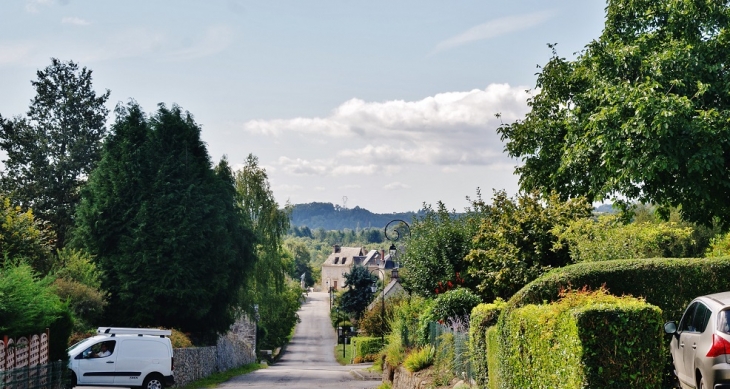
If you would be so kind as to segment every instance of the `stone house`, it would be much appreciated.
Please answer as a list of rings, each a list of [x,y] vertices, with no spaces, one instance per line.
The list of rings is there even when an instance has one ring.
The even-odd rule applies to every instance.
[[[333,245],[333,251],[328,257],[322,265],[321,282],[322,289],[326,292],[330,286],[336,290],[344,288],[345,280],[344,274],[349,273],[352,267],[356,264],[367,267],[369,271],[373,271],[373,275],[377,274],[381,280],[385,271],[394,268],[394,263],[390,259],[390,255],[385,253],[384,250],[370,250],[367,253],[363,247],[343,247],[339,245]],[[382,272],[378,271],[374,271],[376,269],[384,270]]]

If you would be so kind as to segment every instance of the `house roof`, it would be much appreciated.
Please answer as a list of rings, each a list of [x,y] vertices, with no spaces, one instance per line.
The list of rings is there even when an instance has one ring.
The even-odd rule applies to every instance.
[[[361,264],[364,259],[364,249],[361,247],[337,247],[337,249],[332,253],[328,257],[323,264],[323,266],[327,265],[334,266],[339,266],[350,267],[354,263]]]

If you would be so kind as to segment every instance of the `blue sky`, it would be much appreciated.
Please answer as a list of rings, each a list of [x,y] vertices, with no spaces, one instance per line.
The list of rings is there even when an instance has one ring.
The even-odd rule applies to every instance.
[[[111,89],[109,108],[134,98],[149,114],[160,103],[177,104],[195,116],[214,163],[226,154],[233,166],[240,165],[251,152],[268,171],[272,190],[279,203],[331,202],[349,207],[359,206],[380,213],[418,210],[424,203],[442,202],[459,211],[467,205],[466,196],[474,196],[478,186],[488,198],[493,189],[517,190],[517,177],[512,174],[517,161],[507,158],[495,130],[500,122],[493,114],[501,113],[504,121],[513,121],[526,113],[526,89],[534,88],[536,67],[551,57],[546,43],[558,43],[558,53],[569,58],[602,32],[605,2],[590,0],[491,1],[239,1],[231,0],[171,1],[11,0],[0,3],[0,112],[5,118],[24,114],[34,93],[30,84],[36,70],[48,66],[51,57],[72,60],[93,70],[95,89]]]

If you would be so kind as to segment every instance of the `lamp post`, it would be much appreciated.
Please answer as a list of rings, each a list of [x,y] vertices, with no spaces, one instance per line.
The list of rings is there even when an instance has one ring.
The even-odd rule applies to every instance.
[[[370,271],[371,276],[373,271],[377,271],[381,273],[383,277],[383,289],[382,293],[381,314],[381,341],[384,346],[385,319],[385,283],[384,285],[385,277],[385,273],[380,269],[374,269]],[[375,280],[371,286],[371,290],[373,294],[377,291],[377,280]]]
[[[384,234],[386,238],[392,242],[389,250],[390,258],[395,264],[394,268],[398,268],[400,264],[396,261],[397,255],[397,248],[395,243],[403,236],[410,236],[410,227],[408,223],[403,220],[399,219],[395,219],[386,224],[384,230]],[[395,224],[392,226],[390,225]]]

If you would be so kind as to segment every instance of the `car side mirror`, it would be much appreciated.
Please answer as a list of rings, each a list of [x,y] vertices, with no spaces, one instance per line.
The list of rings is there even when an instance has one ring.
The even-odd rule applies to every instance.
[[[664,323],[664,332],[667,334],[671,334],[673,335],[677,333],[677,326],[676,322],[672,321],[671,321]]]

